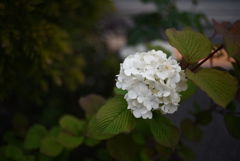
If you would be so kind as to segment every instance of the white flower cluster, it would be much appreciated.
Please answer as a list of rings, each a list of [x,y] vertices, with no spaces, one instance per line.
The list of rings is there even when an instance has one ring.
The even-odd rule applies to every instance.
[[[133,114],[137,119],[141,117],[145,119],[147,118],[152,119],[152,110],[159,110],[163,113],[172,113],[176,111],[180,100],[180,96],[179,92],[183,91],[187,89],[185,74],[179,65],[176,60],[172,59],[171,57],[167,58],[166,54],[161,51],[152,50],[152,51],[137,53],[133,55],[128,56],[120,66],[120,72],[117,76],[117,80],[116,87],[128,91],[125,97],[128,104],[128,109],[132,109],[131,110]]]

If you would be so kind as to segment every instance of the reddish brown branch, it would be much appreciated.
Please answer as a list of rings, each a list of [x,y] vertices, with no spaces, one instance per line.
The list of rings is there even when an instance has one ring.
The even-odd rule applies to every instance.
[[[203,60],[197,65],[192,69],[191,68],[192,73],[194,71],[199,67],[210,58],[216,53],[223,48],[224,45],[219,46],[215,51],[214,51],[210,54]]]

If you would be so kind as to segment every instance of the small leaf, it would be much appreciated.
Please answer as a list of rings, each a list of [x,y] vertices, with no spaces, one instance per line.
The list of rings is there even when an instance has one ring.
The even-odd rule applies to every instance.
[[[203,110],[205,111],[201,111],[201,112],[196,114],[196,122],[195,120],[196,124],[205,125],[209,124],[211,122],[212,118],[211,112],[209,111]]]
[[[180,92],[181,98],[181,102],[186,100],[192,96],[196,91],[197,87],[196,86],[192,81],[188,80],[187,82],[188,86],[187,90],[182,92]]]
[[[180,158],[184,161],[195,161],[196,159],[195,154],[192,149],[186,146],[182,146],[182,147],[178,149],[178,154]]]
[[[231,56],[235,56],[236,54],[240,54],[240,20],[238,20],[232,25],[230,29],[226,28],[227,24],[228,25],[230,24],[224,23],[220,24],[215,21],[214,22],[215,28],[217,32],[218,33],[222,35],[224,39],[224,46],[226,50],[230,57]]]
[[[66,131],[62,131],[57,137],[57,141],[62,145],[65,147],[70,148],[75,148],[82,144],[84,139],[84,136],[77,136]]]
[[[130,132],[135,125],[136,121],[136,119],[131,112],[127,107],[128,106],[126,101],[121,95],[117,96],[108,101],[105,105],[101,107],[96,116],[96,118],[97,118],[100,130],[100,134],[117,134],[123,132]]]
[[[49,135],[54,136],[58,136],[62,129],[58,126],[55,126],[51,128],[49,132]]]
[[[58,156],[62,151],[63,150],[63,146],[62,145],[58,143],[56,137],[52,136],[48,136],[44,138],[41,142],[40,148],[40,152],[46,155],[51,156]]]
[[[140,160],[143,161],[152,161],[156,154],[155,154],[153,149],[145,147],[146,148],[141,148],[140,155]],[[162,157],[161,155],[161,160],[164,160]]]
[[[100,143],[101,141],[100,140],[96,140],[91,138],[87,138],[87,136],[84,140],[84,142],[87,146],[92,147],[93,147]]]
[[[226,109],[231,111],[235,111],[236,107],[236,106],[234,102],[235,101],[231,101],[227,106]]]
[[[71,115],[66,115],[61,118],[60,119],[59,123],[61,128],[65,129],[65,130],[69,131],[74,134],[77,135],[82,134],[82,133],[85,129],[86,125],[85,121],[81,120],[80,120],[77,118]]]
[[[98,140],[102,140],[111,138],[113,135],[105,134],[100,134],[100,132],[98,124],[96,117],[95,115],[90,121],[88,125],[87,135],[86,133],[86,135],[91,138]]]
[[[227,72],[225,71],[217,71],[219,70],[204,68],[206,69],[202,69],[195,74],[188,69],[186,70],[186,74],[189,79],[191,80],[204,91],[207,93],[210,98],[212,98],[215,103],[223,107],[227,107],[226,106],[234,97],[236,93],[237,89],[237,80]]]
[[[166,30],[166,35],[168,36],[169,42],[172,46],[176,48],[185,59],[187,62],[191,64],[196,62],[208,56],[211,51],[212,47],[212,44],[210,40],[205,36],[204,35],[197,32],[191,30],[177,31],[176,29],[172,28]]]
[[[37,125],[35,125],[28,130],[24,143],[24,148],[31,150],[32,149],[37,149],[40,145],[40,143],[42,139],[47,133],[47,131],[45,127],[41,125],[35,124]]]
[[[20,161],[26,161],[26,159],[24,155],[23,156],[23,151],[18,147],[16,145],[11,144],[7,145],[7,146],[5,150],[5,153],[6,157],[14,160],[15,161],[19,160]]]
[[[224,40],[224,44],[227,51],[230,56],[235,56],[236,54],[240,54],[240,20],[239,20],[237,21],[236,21],[232,27],[231,27],[229,32],[225,34],[223,34]]]
[[[153,113],[153,118],[150,120],[149,120],[151,131],[152,132],[155,139],[159,144],[164,146],[169,147],[173,149],[175,149],[176,145],[178,144],[179,138],[180,133],[178,128],[172,122],[172,121],[158,113],[154,112]]]
[[[163,161],[169,161],[172,153],[173,153],[172,149],[161,145],[159,144],[155,144],[156,149],[158,153],[159,153],[162,160]]]
[[[240,117],[234,116],[236,115],[229,114],[227,115],[225,115],[224,118],[225,125],[227,129],[227,130],[232,137],[236,139],[240,139]]]
[[[191,141],[199,141],[201,140],[203,136],[203,132],[200,128],[195,125],[191,119],[186,119],[182,121],[180,127],[181,125],[181,130],[184,138]]]
[[[135,150],[135,145],[130,136],[126,135],[116,135],[116,136],[108,140],[107,141],[107,148],[109,152],[110,155],[115,159],[121,161],[121,160],[128,161],[132,161],[134,156]]]
[[[83,97],[80,98],[79,103],[81,107],[87,114],[91,114],[92,115],[96,114],[100,107],[106,102],[104,98],[100,96],[95,94],[93,94]]]

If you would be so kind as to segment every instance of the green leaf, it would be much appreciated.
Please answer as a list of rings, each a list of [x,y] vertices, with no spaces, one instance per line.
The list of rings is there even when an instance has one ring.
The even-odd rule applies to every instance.
[[[185,119],[181,122],[181,126],[180,124],[181,128],[182,134],[185,139],[192,141],[200,141],[202,139],[203,135],[203,131],[198,127],[197,127],[191,119]]]
[[[120,89],[116,87],[114,89],[114,93],[117,95],[125,95],[127,92],[128,91]]]
[[[229,114],[227,115],[225,115],[224,118],[225,125],[227,130],[232,137],[236,139],[240,139],[240,117],[234,116],[236,115]]]
[[[182,146],[182,147],[177,149],[179,150],[177,151],[180,158],[184,161],[195,161],[196,157],[195,158],[195,154],[192,149],[186,146]]]
[[[156,141],[161,145],[175,149],[176,145],[178,144],[179,138],[180,133],[178,128],[172,122],[172,121],[158,113],[154,112],[153,113],[153,118],[150,120],[149,120],[151,131]]]
[[[100,132],[100,134],[117,134],[123,132],[130,132],[135,125],[136,121],[136,119],[131,112],[127,107],[128,106],[126,101],[121,95],[117,96],[108,101],[105,105],[101,107],[96,116],[96,117],[98,121]]]
[[[52,136],[48,136],[44,138],[41,142],[40,148],[40,152],[46,155],[55,157],[56,156],[57,156],[62,152],[63,148],[63,146],[57,142],[57,141],[56,137]]]
[[[196,114],[196,122],[195,120],[196,124],[205,125],[209,124],[211,122],[212,118],[211,112],[209,111],[204,110],[204,111],[199,112],[201,113]]]
[[[7,145],[7,146],[5,150],[5,153],[6,157],[14,160],[15,161],[26,161],[26,159],[24,155],[23,156],[23,151],[18,147],[12,144],[11,144]]]
[[[237,89],[237,80],[227,72],[225,71],[219,71],[214,69],[204,68],[206,69],[202,69],[195,74],[188,69],[186,70],[186,74],[189,79],[191,80],[204,91],[207,93],[210,98],[212,98],[215,103],[223,107],[227,107],[226,106],[235,96]]]
[[[192,81],[188,80],[187,82],[188,86],[187,90],[185,91],[180,92],[181,98],[181,102],[185,101],[186,100],[192,96],[196,91],[197,87],[196,86]]]
[[[58,126],[56,126],[52,127],[49,131],[49,135],[54,136],[58,136],[62,129]]]
[[[173,153],[172,149],[161,145],[159,144],[155,144],[155,147],[157,151],[161,156],[161,161],[169,161],[172,153]]]
[[[117,160],[132,161],[134,158],[135,148],[136,148],[134,143],[130,136],[128,135],[117,135],[112,138],[108,140],[107,141],[107,148],[109,152],[109,153],[113,158]]]
[[[66,131],[62,131],[57,137],[57,141],[65,147],[70,148],[75,148],[82,144],[84,139],[84,136],[77,136],[73,134]]]
[[[84,140],[84,142],[87,146],[92,147],[93,147],[100,143],[101,141],[100,140],[96,140],[91,138],[87,138],[87,136]]]
[[[102,140],[111,138],[113,135],[105,134],[100,134],[100,132],[98,124],[96,117],[95,115],[90,121],[88,125],[87,135],[86,133],[86,135],[91,138],[98,140]]]
[[[211,51],[212,47],[212,44],[210,40],[205,36],[204,35],[194,31],[189,30],[179,31],[173,28],[166,30],[166,35],[168,36],[169,42],[172,46],[176,48],[185,59],[187,62],[191,64],[196,62],[208,56]]]
[[[83,97],[80,98],[79,103],[81,107],[87,114],[91,114],[92,115],[96,114],[100,107],[105,104],[106,100],[102,97],[98,95],[94,94],[93,94]]]
[[[30,150],[39,148],[40,144],[40,143],[42,139],[47,133],[47,131],[45,127],[41,125],[37,125],[39,124],[35,125],[28,130],[24,143],[24,148],[28,149]]]
[[[163,47],[159,45],[158,46],[156,45],[146,44],[146,46],[148,49],[149,50],[157,50],[155,51],[159,50],[163,51],[167,56],[168,57],[169,57],[173,54],[168,50],[167,50]]]
[[[82,120],[80,120],[77,118],[71,115],[66,115],[62,117],[59,122],[61,128],[63,128],[65,130],[69,131],[74,134],[77,135],[82,134],[86,127],[86,122]]]
[[[236,106],[234,102],[235,101],[231,101],[227,106],[226,109],[231,111],[235,111],[236,110]]]

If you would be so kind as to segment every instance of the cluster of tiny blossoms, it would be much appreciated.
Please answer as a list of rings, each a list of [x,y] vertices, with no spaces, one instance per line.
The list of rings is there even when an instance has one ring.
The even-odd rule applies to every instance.
[[[167,58],[166,54],[161,51],[152,50],[147,52],[137,52],[136,54],[128,56],[120,66],[120,72],[117,76],[117,80],[116,84],[117,88],[120,88],[128,91],[125,97],[128,104],[128,110],[129,108],[137,119],[141,117],[145,119],[147,118],[152,119],[152,110],[159,110],[163,113],[172,113],[176,111],[180,100],[180,96],[179,92],[183,91],[187,89],[185,74],[179,65],[176,60],[172,59],[171,57]]]

